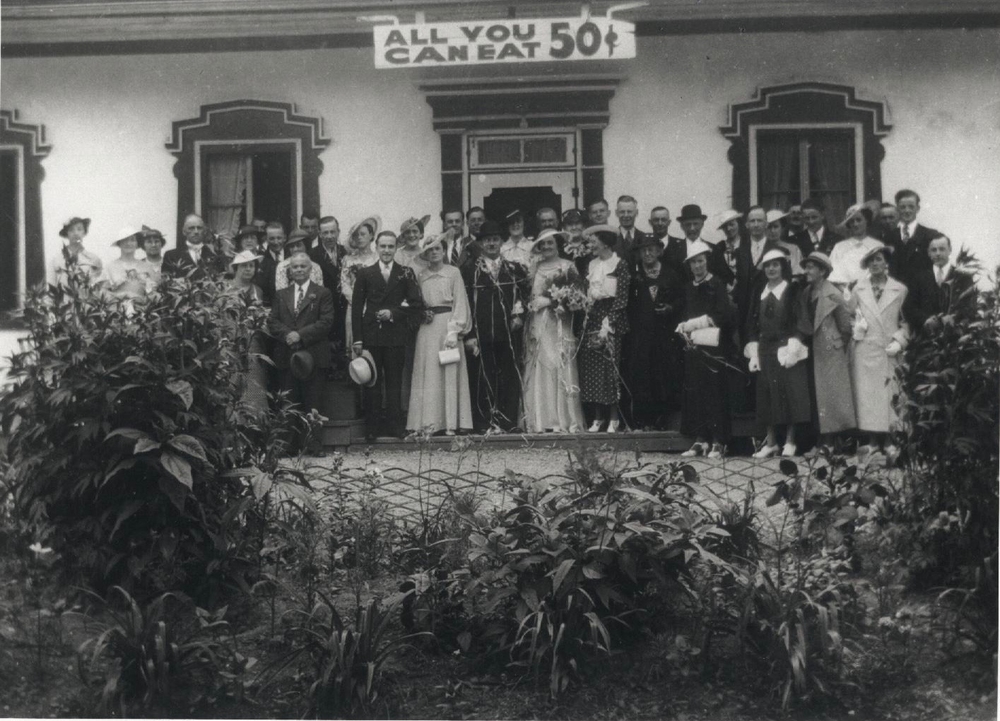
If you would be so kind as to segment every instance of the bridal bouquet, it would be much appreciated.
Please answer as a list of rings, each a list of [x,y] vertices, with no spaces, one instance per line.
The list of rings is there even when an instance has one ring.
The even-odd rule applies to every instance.
[[[579,276],[574,273],[560,272],[552,277],[542,295],[550,300],[553,310],[573,312],[590,310],[592,303]]]

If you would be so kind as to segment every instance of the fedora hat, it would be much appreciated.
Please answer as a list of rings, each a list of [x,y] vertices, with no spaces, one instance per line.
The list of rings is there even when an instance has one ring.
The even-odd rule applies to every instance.
[[[721,229],[726,224],[733,220],[737,220],[743,218],[742,214],[737,211],[731,209],[725,211],[720,215],[718,220],[717,229]]]
[[[257,261],[261,259],[261,257],[252,251],[242,251],[237,253],[229,263],[230,267],[234,267],[240,265]]]
[[[297,242],[301,242],[308,247],[310,236],[308,232],[300,229],[296,229],[287,236],[282,246],[284,248],[293,243]]]
[[[706,220],[707,216],[701,212],[702,210],[699,205],[694,204],[683,205],[680,216],[676,219],[680,222],[688,220]]]
[[[492,236],[503,236],[503,231],[499,223],[492,220],[486,220],[481,227],[477,235],[477,239],[483,239]]]
[[[698,241],[689,245],[687,254],[685,258],[685,263],[700,255],[704,254],[708,254],[712,252],[712,247],[702,241]]]
[[[69,229],[75,224],[80,223],[84,226],[85,233],[88,233],[91,222],[91,218],[85,218],[74,216],[65,222],[59,232],[60,236],[67,238]]]
[[[406,220],[401,224],[399,234],[402,235],[409,231],[413,226],[418,226],[423,234],[431,217],[430,215],[426,215],[421,218],[412,217]]]
[[[774,222],[779,221],[787,217],[788,213],[785,211],[774,209],[767,211],[765,217],[766,223],[770,224]]]
[[[290,370],[293,376],[300,380],[308,380],[312,375],[315,368],[315,362],[312,353],[307,350],[300,350],[292,354],[290,361]]]
[[[801,261],[800,265],[804,266],[808,263],[813,263],[823,268],[828,273],[832,272],[832,263],[827,255],[818,251],[813,251]]]
[[[556,241],[557,245],[560,237],[565,241],[569,239],[569,234],[565,232],[550,228],[541,232],[533,241],[531,247],[531,253],[539,252],[538,249],[538,244],[543,241],[551,239]]]
[[[370,388],[375,386],[378,380],[377,369],[373,357],[369,351],[363,350],[360,355],[352,360],[348,367],[348,371],[352,381],[358,385]]]
[[[138,241],[139,232],[133,227],[127,226],[119,229],[117,239],[112,242],[112,245],[118,246],[125,241],[133,238]]]
[[[894,251],[893,250],[892,246],[881,244],[867,252],[862,258],[860,262],[860,267],[866,269],[869,263],[875,254],[881,253],[886,256]]]

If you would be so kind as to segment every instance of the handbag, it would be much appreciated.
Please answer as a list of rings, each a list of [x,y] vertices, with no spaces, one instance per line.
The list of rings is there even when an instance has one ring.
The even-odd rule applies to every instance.
[[[695,330],[690,333],[691,342],[695,345],[699,346],[714,347],[718,347],[720,338],[720,328],[716,327],[710,328],[703,328]]]
[[[439,357],[439,365],[444,366],[459,362],[461,356],[459,350],[456,346],[455,348],[440,350],[438,355]]]

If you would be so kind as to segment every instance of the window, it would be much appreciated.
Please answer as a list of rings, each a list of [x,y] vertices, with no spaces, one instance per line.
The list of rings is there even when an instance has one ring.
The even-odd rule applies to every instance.
[[[28,288],[45,280],[45,264],[40,195],[40,185],[44,172],[40,162],[52,148],[44,142],[44,126],[19,123],[17,111],[0,109],[0,328],[17,324],[10,314],[22,308],[25,293]]]
[[[881,198],[881,161],[884,156],[881,140],[890,130],[883,104],[858,99],[853,88],[825,83],[806,82],[760,89],[752,101],[729,106],[730,123],[720,129],[730,143],[729,158],[733,166],[732,203],[734,208],[744,210],[757,203],[767,208],[785,209],[809,197],[823,201],[829,223],[840,223],[847,207],[854,202]]]
[[[571,166],[575,165],[575,133],[568,133],[560,135],[500,137],[469,135],[471,165],[471,169],[484,169],[496,167],[528,167]]]
[[[751,200],[767,208],[787,209],[809,197],[820,200],[831,219],[842,219],[848,206],[858,201],[859,183],[855,153],[857,146],[854,129],[812,128],[788,129],[773,129],[755,128],[752,136],[751,148],[755,146],[756,172],[756,192],[751,191]]]
[[[295,228],[304,209],[320,209],[318,178],[324,166],[318,157],[331,141],[323,135],[321,119],[297,115],[294,105],[265,101],[241,100],[203,106],[199,117],[174,122],[172,137],[166,148],[177,157],[174,173],[178,180],[178,241],[183,246],[183,234],[179,232],[184,216],[191,211],[201,214],[212,231],[232,233],[255,216],[283,223],[287,229]]]

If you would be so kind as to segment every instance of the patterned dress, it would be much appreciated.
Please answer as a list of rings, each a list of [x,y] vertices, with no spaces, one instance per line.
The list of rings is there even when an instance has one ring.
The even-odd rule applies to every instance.
[[[579,368],[581,383],[581,401],[609,405],[619,403],[622,376],[621,363],[623,338],[628,332],[627,308],[630,285],[630,276],[627,263],[613,253],[610,257],[603,260],[597,257],[591,259],[588,270],[588,295],[594,303],[587,316],[584,328],[584,340],[579,355]],[[613,332],[601,339],[601,330],[606,318]]]

